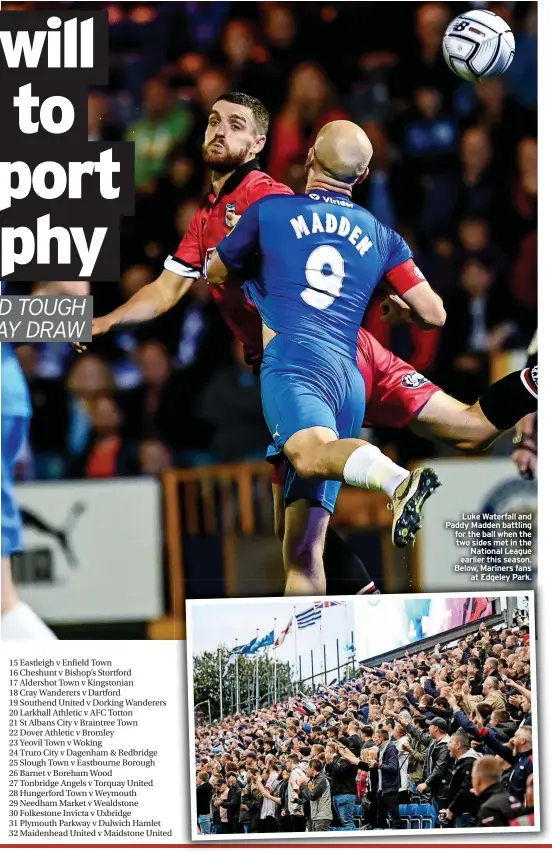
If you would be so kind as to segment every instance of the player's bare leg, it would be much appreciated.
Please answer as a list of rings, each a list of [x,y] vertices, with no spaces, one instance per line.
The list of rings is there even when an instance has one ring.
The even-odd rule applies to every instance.
[[[311,502],[305,499],[298,499],[285,509],[285,531],[283,543],[284,570],[286,575],[285,596],[324,595],[326,591],[326,583],[323,560],[325,539],[330,515],[327,510],[319,506],[313,506]]]
[[[3,639],[23,639],[49,641],[57,641],[57,637],[26,603],[21,601],[12,578],[11,565],[11,560],[10,556],[3,556],[1,567],[1,621]]]
[[[341,481],[353,486],[375,491],[384,491],[391,499],[394,518],[392,528],[392,540],[395,546],[404,547],[414,539],[421,526],[421,511],[425,502],[440,484],[434,471],[430,468],[418,469],[412,473],[396,464],[373,445],[359,439],[337,439],[333,430],[326,427],[313,427],[296,432],[285,444],[284,451],[300,477],[307,479],[323,479]]]
[[[283,542],[285,530],[285,517],[284,494],[284,489],[282,485],[273,482],[272,485],[273,507],[274,523],[274,531],[277,538]]]
[[[326,583],[326,594],[331,595],[344,594],[367,595],[380,593],[363,563],[342,537],[332,528],[328,527],[325,540],[323,560]],[[276,537],[283,542],[285,531],[285,512],[284,489],[281,484],[273,482],[272,487],[274,515],[274,529]]]

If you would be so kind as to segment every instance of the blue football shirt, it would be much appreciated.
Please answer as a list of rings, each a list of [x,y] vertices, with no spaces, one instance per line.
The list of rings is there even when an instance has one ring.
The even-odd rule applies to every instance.
[[[244,284],[246,295],[256,306],[265,324],[272,330],[321,343],[329,349],[356,359],[357,337],[368,302],[381,278],[388,272],[412,257],[410,247],[396,232],[379,222],[374,216],[341,193],[316,191],[303,195],[266,197],[250,206],[244,213],[235,229],[219,244],[217,251],[227,267],[236,272],[247,273],[257,256],[256,278]]]

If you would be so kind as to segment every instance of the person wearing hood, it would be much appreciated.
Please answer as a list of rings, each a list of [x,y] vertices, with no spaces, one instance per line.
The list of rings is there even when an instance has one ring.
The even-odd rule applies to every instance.
[[[473,765],[480,756],[474,749],[470,748],[470,739],[466,733],[460,731],[451,735],[448,745],[448,751],[450,756],[454,761],[450,780],[444,805],[445,817],[453,828],[469,828],[476,824],[479,804],[475,795],[471,792],[472,782],[472,771]]]

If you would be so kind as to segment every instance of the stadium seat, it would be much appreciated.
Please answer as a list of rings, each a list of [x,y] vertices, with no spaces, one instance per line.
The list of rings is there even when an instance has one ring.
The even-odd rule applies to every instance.
[[[409,828],[414,829],[418,829],[422,828],[422,823],[421,816],[418,810],[419,806],[417,805],[410,804],[406,806],[406,814],[409,821]]]
[[[407,829],[411,829],[410,821],[410,817],[407,812],[407,805],[399,805],[399,814],[401,818],[401,827]]]
[[[434,805],[429,803],[425,803],[418,806],[418,813],[421,818],[421,827],[424,829],[432,829],[436,827],[438,822],[438,816]]]
[[[353,813],[354,817],[361,817],[362,815],[362,809],[361,805],[358,804],[354,806],[354,810]]]

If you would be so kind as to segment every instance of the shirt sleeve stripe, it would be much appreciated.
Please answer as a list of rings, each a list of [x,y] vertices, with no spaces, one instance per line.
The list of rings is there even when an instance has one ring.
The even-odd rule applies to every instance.
[[[174,256],[168,255],[164,263],[164,268],[177,274],[183,277],[197,279],[202,276],[202,271],[195,267],[189,265]]]

